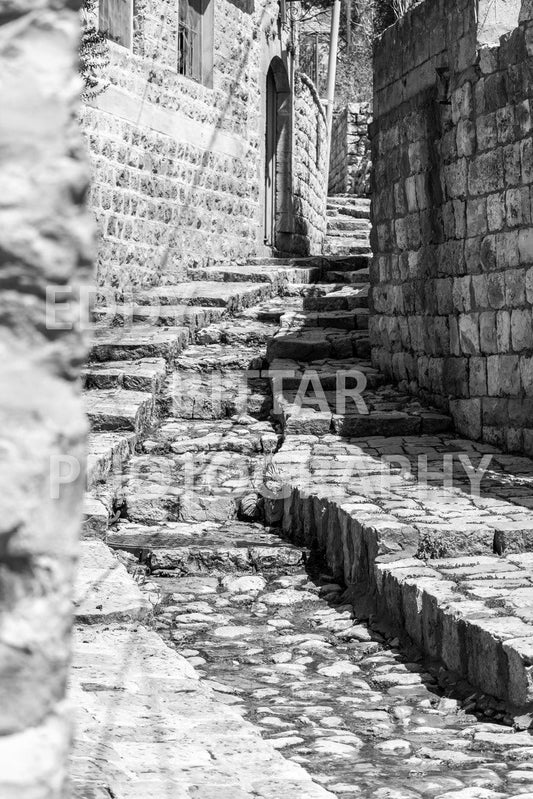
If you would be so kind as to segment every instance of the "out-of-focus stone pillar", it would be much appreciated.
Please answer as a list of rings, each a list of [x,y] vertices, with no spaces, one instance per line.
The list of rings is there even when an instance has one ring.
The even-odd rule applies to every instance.
[[[60,0],[0,0],[0,796],[5,799],[54,799],[68,796],[66,770],[71,731],[64,701],[69,656],[71,617],[71,586],[83,497],[85,420],[82,412],[77,378],[84,351],[75,320],[79,314],[74,295],[89,275],[92,255],[92,226],[83,207],[88,175],[76,123],[76,106],[81,84],[76,69],[80,18],[74,2],[64,6]],[[58,300],[64,309],[58,314]]]

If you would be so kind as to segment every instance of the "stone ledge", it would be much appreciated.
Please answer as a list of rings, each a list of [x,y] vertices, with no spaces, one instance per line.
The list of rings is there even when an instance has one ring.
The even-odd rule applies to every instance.
[[[80,555],[74,592],[74,607],[75,617],[78,622],[94,624],[141,619],[150,611],[150,604],[130,575],[107,546],[102,541],[83,541],[80,546]]]
[[[366,441],[308,434],[289,436],[273,459],[281,474],[286,498],[267,503],[267,522],[280,524],[290,539],[321,553],[336,577],[360,595],[365,595],[380,618],[395,632],[406,635],[428,656],[468,681],[474,687],[506,703],[512,714],[533,712],[533,552],[512,552],[503,556],[493,555],[493,543],[500,529],[530,530],[533,516],[529,508],[520,506],[508,477],[514,471],[514,480],[530,473],[532,463],[495,454],[500,461],[480,498],[474,498],[457,488],[441,489],[427,485],[423,494],[417,483],[392,473],[376,457],[375,449],[389,450],[382,436]],[[448,540],[458,551],[457,557],[424,560],[415,556],[428,541],[423,537],[432,530],[441,535],[456,537]],[[454,440],[450,435],[405,438],[405,451],[445,451]],[[357,460],[355,473],[345,471],[350,458]],[[389,488],[384,500],[381,494],[384,483]]]
[[[201,681],[184,658],[166,646],[158,635],[138,624],[78,628],[75,633],[73,665],[70,682],[70,702],[76,713],[76,737],[71,762],[74,796],[80,799],[90,796],[112,796],[122,799],[159,799],[168,796],[214,796],[244,799],[274,799],[286,795],[299,799],[334,799],[333,795],[315,783],[301,766],[286,759],[235,709],[217,700],[215,692]]]

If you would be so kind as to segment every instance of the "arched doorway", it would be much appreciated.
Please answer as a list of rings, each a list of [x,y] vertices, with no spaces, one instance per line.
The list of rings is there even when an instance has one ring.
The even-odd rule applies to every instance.
[[[275,248],[279,233],[288,229],[288,208],[290,204],[290,151],[291,133],[290,128],[291,100],[290,87],[286,68],[280,58],[275,58],[271,63],[267,74],[266,85],[265,146],[264,225],[264,242]]]

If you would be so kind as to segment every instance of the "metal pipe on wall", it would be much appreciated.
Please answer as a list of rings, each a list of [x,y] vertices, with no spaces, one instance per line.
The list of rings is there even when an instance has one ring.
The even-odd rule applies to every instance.
[[[334,0],[332,8],[328,70],[327,93],[326,125],[327,131],[327,149],[326,172],[326,188],[329,180],[329,175],[331,144],[332,128],[335,91],[337,59],[339,30],[341,6],[341,0]]]

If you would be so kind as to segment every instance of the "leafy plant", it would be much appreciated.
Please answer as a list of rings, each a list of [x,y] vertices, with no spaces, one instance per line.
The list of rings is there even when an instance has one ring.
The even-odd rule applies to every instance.
[[[80,49],[79,70],[84,82],[85,89],[82,93],[82,98],[86,100],[94,98],[103,92],[109,85],[106,75],[106,70],[110,62],[108,41],[105,35],[97,29],[95,24],[96,10],[96,0],[83,0],[81,12],[82,20],[82,29]]]

